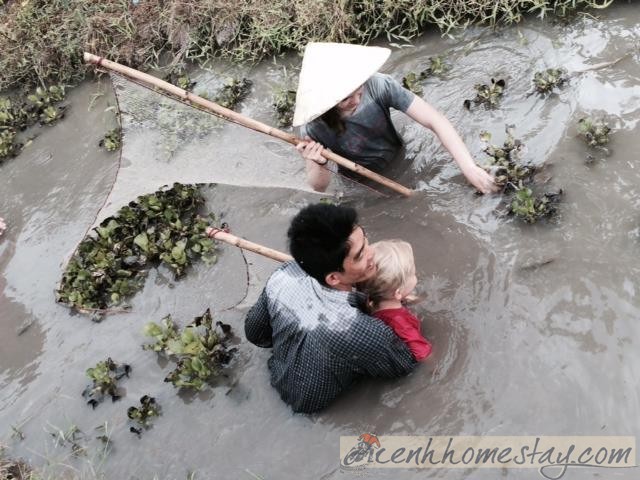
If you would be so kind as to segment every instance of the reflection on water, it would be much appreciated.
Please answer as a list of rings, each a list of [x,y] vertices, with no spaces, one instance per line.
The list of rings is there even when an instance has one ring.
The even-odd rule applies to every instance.
[[[603,23],[583,16],[569,26],[544,26],[534,22],[495,33],[475,29],[454,40],[428,35],[413,48],[395,51],[386,69],[396,77],[426,67],[429,55],[444,54],[453,66],[446,79],[429,79],[424,82],[425,97],[454,121],[479,163],[485,159],[478,133],[487,129],[501,143],[505,124],[512,124],[527,147],[526,159],[545,167],[549,190],[562,187],[566,193],[555,223],[527,226],[495,214],[501,198],[475,196],[437,141],[423,129],[394,114],[407,144],[409,162],[396,168],[397,180],[420,190],[410,199],[385,198],[360,192],[345,201],[357,207],[371,239],[401,237],[413,243],[424,301],[415,307],[434,346],[434,355],[403,380],[362,382],[323,412],[311,416],[293,415],[270,386],[266,363],[269,353],[241,340],[239,356],[231,377],[204,394],[183,399],[162,381],[167,371],[150,352],[140,350],[142,325],[170,313],[183,323],[209,306],[243,338],[243,316],[276,264],[247,254],[248,270],[238,251],[223,246],[219,263],[210,269],[198,265],[183,282],[173,282],[163,269],[151,273],[143,291],[132,300],[132,313],[115,315],[97,325],[53,303],[53,292],[65,259],[82,236],[105,197],[115,172],[115,157],[96,152],[94,146],[104,132],[100,113],[83,108],[94,87],[88,85],[75,92],[74,106],[60,127],[47,131],[21,156],[2,166],[3,185],[0,210],[11,226],[0,246],[1,289],[0,436],[14,423],[29,419],[23,428],[27,440],[11,443],[17,453],[36,460],[35,451],[64,456],[66,451],[54,448],[42,425],[77,423],[86,433],[107,420],[113,429],[114,451],[101,466],[111,478],[185,478],[189,470],[205,478],[354,478],[358,475],[337,470],[339,435],[371,431],[379,434],[498,435],[637,435],[639,359],[636,343],[640,306],[636,298],[640,173],[634,161],[640,103],[638,55],[633,53],[612,67],[578,72],[623,56],[637,40],[639,14],[629,5],[606,10]],[[240,235],[283,250],[288,219],[317,196],[292,190],[220,187],[208,189],[209,205]],[[91,410],[83,404],[84,369],[109,356],[133,366],[125,400]],[[575,123],[584,115],[605,115],[615,127],[609,156],[597,153],[595,163],[585,163],[589,151],[576,136]],[[283,78],[282,68],[270,63],[257,66],[250,74],[260,81],[244,112],[270,124],[271,89]],[[154,395],[165,413],[142,439],[131,438],[126,426],[126,408],[144,394]],[[466,111],[462,104],[477,83],[486,83],[492,76],[506,79],[507,87],[499,109]],[[574,72],[567,88],[546,98],[529,94],[534,71],[559,66]],[[257,178],[265,170],[260,155],[287,157],[289,148],[260,138],[251,144],[256,158],[236,158],[231,144],[221,151],[228,161],[257,161],[252,174]],[[469,478],[471,471],[426,471],[430,478]],[[472,478],[495,478],[497,471],[473,471]],[[146,154],[144,149],[127,146],[129,159]],[[35,323],[20,337],[15,329],[28,320]],[[504,478],[524,478],[522,472],[500,471]],[[406,471],[402,478],[424,478],[425,472]],[[86,440],[90,453],[98,448],[93,440]],[[229,138],[241,141],[245,135],[236,131]],[[617,478],[632,478],[630,471],[621,471]],[[381,470],[372,477],[392,477]]]

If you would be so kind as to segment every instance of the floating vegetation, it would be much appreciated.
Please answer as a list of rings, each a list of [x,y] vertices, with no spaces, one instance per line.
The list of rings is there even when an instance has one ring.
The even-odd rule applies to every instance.
[[[139,290],[143,286],[147,268],[161,264],[171,269],[179,279],[193,262],[201,259],[210,264],[216,261],[214,241],[206,236],[206,229],[215,218],[211,215],[205,218],[198,216],[197,211],[205,203],[197,187],[175,183],[173,188],[138,197],[136,201],[120,209],[116,215],[106,219],[81,242],[66,268],[57,292],[57,301],[81,310],[99,310],[118,305]]]
[[[128,408],[127,413],[128,418],[135,424],[130,427],[130,431],[140,436],[143,430],[148,430],[151,426],[153,419],[161,414],[161,409],[155,398],[148,395],[145,395],[140,398],[140,407],[132,406]]]
[[[111,130],[105,134],[104,138],[99,142],[99,146],[105,149],[110,152],[120,149],[121,145],[121,128],[119,127]]]
[[[422,72],[423,75],[428,76],[439,76],[444,74],[451,69],[451,65],[446,62],[443,56],[438,55],[429,58],[429,67]]]
[[[496,80],[492,78],[490,85],[482,84],[476,84],[474,88],[477,92],[476,97],[472,100],[464,100],[464,108],[471,109],[472,103],[476,105],[484,104],[486,108],[490,108],[492,109],[497,107],[503,95],[503,91],[505,86],[505,81],[501,79]]]
[[[547,94],[553,91],[554,89],[562,87],[568,80],[567,71],[563,68],[554,69],[554,67],[546,70],[537,72],[534,75],[533,83],[536,91],[541,94]]]
[[[496,184],[503,187],[504,191],[511,191],[516,189],[525,182],[529,181],[535,172],[535,168],[530,165],[524,165],[520,163],[521,158],[521,154],[524,149],[524,144],[518,139],[514,139],[514,126],[507,126],[506,129],[507,136],[502,146],[489,145],[482,150],[490,157],[488,170],[494,174]],[[481,139],[488,143],[492,137],[489,132],[481,132]]]
[[[426,78],[421,75],[423,74],[417,74],[414,72],[410,72],[402,78],[402,86],[419,96],[422,96],[423,92],[423,88],[420,82]]]
[[[181,66],[170,71],[166,76],[164,80],[171,84],[175,85],[184,90],[191,91],[197,82],[191,80],[188,74],[184,68]]]
[[[503,193],[514,193],[510,196],[508,212],[528,223],[535,223],[538,219],[551,216],[556,213],[556,205],[563,190],[556,193],[550,193],[540,196],[535,196],[532,190],[524,185],[533,181],[536,169],[533,165],[522,164],[521,157],[525,145],[514,137],[514,125],[507,125],[505,130],[507,135],[502,146],[489,145],[482,150],[490,157],[489,165],[484,168],[494,174],[495,183],[503,187]],[[483,131],[480,136],[483,142],[489,143],[492,134]]]
[[[235,78],[232,78],[226,83],[218,93],[216,97],[213,101],[226,108],[230,109],[234,109],[238,103],[239,103],[247,97],[250,91],[252,84],[250,80],[244,78],[239,80]]]
[[[53,85],[47,88],[38,87],[34,93],[27,96],[27,98],[31,103],[40,108],[50,106],[61,101],[65,98],[65,90],[64,86],[57,85]]]
[[[611,130],[609,126],[602,119],[598,120],[595,120],[590,117],[583,118],[578,121],[577,129],[579,134],[590,147],[602,147],[609,143],[609,134]]]
[[[149,322],[144,329],[145,336],[154,337],[155,343],[143,345],[143,349],[154,351],[175,361],[177,367],[167,375],[164,382],[170,382],[177,388],[191,388],[197,390],[203,390],[210,380],[221,373],[221,368],[229,362],[235,349],[226,347],[231,331],[231,327],[218,321],[213,327],[210,309],[207,309],[202,316],[196,317],[192,323],[180,331],[169,315],[161,320],[160,324]]]
[[[14,129],[8,128],[0,130],[0,160],[16,156],[20,151],[22,147],[21,145],[15,142],[16,133]]]
[[[64,117],[65,106],[57,106],[56,104],[65,98],[65,87],[53,85],[47,88],[39,87],[32,93],[26,96],[26,100],[18,101],[5,97],[0,97],[0,160],[15,156],[21,152],[22,145],[16,142],[17,132],[26,129],[39,121],[43,124],[49,125]]]
[[[42,124],[49,125],[59,120],[64,117],[64,112],[66,108],[65,106],[54,107],[52,106],[46,106],[42,111],[39,116],[39,118]]]
[[[277,119],[279,127],[288,127],[292,124],[295,105],[296,91],[292,90],[287,90],[281,89],[274,94],[273,101],[273,106],[276,111]]]
[[[37,121],[37,115],[34,113],[32,108],[30,108],[24,104],[18,105],[10,99],[5,97],[0,97],[0,128],[21,130],[34,123]]]
[[[405,76],[403,78],[402,82],[403,86],[419,96],[423,95],[423,86],[419,83],[431,76],[438,76],[442,75],[450,70],[451,66],[445,62],[444,57],[440,56],[429,57],[430,66],[418,73],[410,72]]]
[[[87,404],[91,405],[94,409],[104,398],[107,395],[111,396],[112,401],[114,402],[120,399],[121,395],[117,385],[118,380],[124,377],[128,377],[131,371],[131,367],[127,364],[117,364],[110,357],[105,361],[99,362],[94,367],[87,369],[86,374],[92,381],[92,384],[88,385],[82,393],[82,396],[87,399]]]
[[[27,110],[26,119],[35,114],[42,124],[49,125],[64,117],[66,106],[56,106],[57,103],[62,101],[65,97],[65,90],[64,86],[59,86],[53,85],[47,88],[38,87],[35,92],[27,96],[27,100],[31,104],[33,108]]]
[[[563,192],[560,190],[556,193],[547,193],[541,196],[535,196],[533,192],[530,188],[522,187],[517,189],[509,207],[509,212],[527,223],[534,223],[544,217],[552,216],[557,210],[556,205],[559,201],[559,199]]]

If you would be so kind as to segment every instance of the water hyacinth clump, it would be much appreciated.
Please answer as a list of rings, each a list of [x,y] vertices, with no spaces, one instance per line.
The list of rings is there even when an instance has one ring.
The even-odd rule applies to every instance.
[[[245,78],[241,79],[231,78],[220,90],[213,101],[222,106],[229,109],[234,109],[236,105],[246,98],[250,92],[252,85],[252,81]]]
[[[179,66],[174,68],[165,76],[164,80],[171,84],[175,85],[184,90],[191,91],[197,82],[192,81],[190,77],[186,71],[183,66]]]
[[[536,91],[541,94],[546,94],[552,92],[554,89],[562,87],[568,80],[567,71],[563,68],[551,68],[546,70],[537,72],[534,75],[533,83]]]
[[[530,188],[520,187],[515,193],[509,207],[509,212],[527,223],[536,223],[540,218],[549,217],[555,214],[557,210],[556,206],[563,192],[560,190],[556,193],[547,193],[541,196],[536,196]]]
[[[21,144],[15,142],[16,135],[16,131],[11,128],[6,128],[0,127],[0,160],[16,156],[20,151],[22,147]]]
[[[192,323],[181,330],[173,321],[170,315],[162,319],[160,324],[149,322],[144,329],[145,335],[153,338],[155,343],[143,345],[143,349],[154,351],[175,361],[177,366],[165,377],[165,382],[170,382],[177,388],[189,388],[197,390],[203,390],[210,380],[220,374],[222,367],[229,362],[235,349],[229,349],[227,344],[231,333],[231,326],[218,322],[213,326],[211,312],[208,308],[202,316],[196,317]]]
[[[423,74],[417,74],[414,72],[410,72],[403,77],[402,82],[403,87],[409,90],[416,95],[422,96],[423,92],[423,88],[420,82],[426,78],[421,75]]]
[[[120,149],[121,145],[121,128],[118,127],[113,129],[106,133],[103,139],[99,142],[99,146],[110,152]]]
[[[47,88],[38,87],[35,92],[27,96],[27,100],[34,106],[38,114],[38,118],[42,124],[51,124],[62,118],[67,106],[56,106],[57,103],[62,101],[65,97],[65,90],[64,86],[58,86],[54,85]]]
[[[175,183],[172,188],[158,191],[152,194],[141,196],[135,201],[120,209],[116,215],[106,219],[82,241],[67,266],[57,292],[57,301],[82,310],[106,309],[118,305],[143,287],[146,272],[150,267],[162,264],[174,272],[176,278],[180,278],[194,261],[203,260],[209,265],[216,260],[214,241],[206,236],[206,229],[214,219],[213,215],[203,219],[197,212],[205,202],[197,187]]]
[[[156,402],[155,398],[149,395],[145,395],[140,398],[140,406],[132,406],[128,408],[127,415],[133,424],[130,428],[130,432],[140,435],[144,430],[148,430],[152,425],[152,420],[161,415],[161,410],[160,405]]]
[[[55,85],[47,88],[39,87],[24,100],[18,100],[0,96],[0,160],[16,156],[21,152],[22,145],[16,141],[17,132],[26,129],[39,121],[43,124],[50,125],[64,116],[65,107],[55,105],[64,99],[65,93],[64,87]]]
[[[449,71],[452,67],[447,63],[445,62],[444,57],[440,56],[429,57],[430,66],[418,73],[410,72],[402,78],[402,82],[403,86],[420,97],[423,93],[423,87],[419,83],[431,76],[440,76]]]
[[[590,117],[583,118],[578,121],[577,129],[579,134],[590,147],[602,147],[609,143],[609,134],[611,131],[610,127],[606,124],[604,120],[595,120]]]
[[[479,105],[483,104],[487,108],[493,109],[497,107],[503,95],[503,92],[506,84],[504,79],[495,80],[493,77],[489,85],[483,84],[475,84],[476,96],[473,100],[465,100],[463,104],[466,109],[471,109],[472,104]]]
[[[129,377],[132,368],[127,364],[118,364],[109,357],[106,361],[98,362],[94,367],[87,369],[86,374],[92,382],[82,393],[82,396],[87,399],[87,403],[95,409],[98,404],[103,400],[106,395],[110,395],[113,402],[121,398],[117,383],[123,377]]]
[[[273,99],[273,106],[276,111],[277,120],[280,127],[288,127],[292,124],[295,105],[296,91],[292,90],[286,90],[282,89],[275,93]]]
[[[496,184],[502,187],[504,191],[513,191],[525,182],[529,181],[535,172],[535,167],[521,164],[521,154],[524,149],[524,144],[518,139],[514,139],[514,126],[507,126],[506,129],[507,136],[502,146],[491,145],[487,145],[483,150],[490,158],[488,167],[484,167],[494,174]],[[482,132],[481,137],[483,141],[488,143],[491,138],[490,132]]]
[[[432,76],[439,76],[444,74],[451,69],[451,65],[445,61],[444,57],[440,55],[429,58],[429,66],[422,73],[425,77]]]

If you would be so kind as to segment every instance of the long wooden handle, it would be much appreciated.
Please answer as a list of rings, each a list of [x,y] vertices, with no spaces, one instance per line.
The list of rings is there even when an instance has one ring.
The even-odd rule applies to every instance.
[[[297,145],[301,139],[293,135],[272,127],[231,110],[148,74],[89,53],[84,52],[84,61],[124,75],[131,78],[141,81],[178,97],[184,101],[197,105],[212,112],[219,117],[251,129],[277,138],[293,145]],[[369,170],[324,148],[321,155],[326,159],[332,161],[345,168],[383,185],[407,197],[411,195],[413,191],[383,176]]]
[[[222,241],[240,248],[254,252],[277,261],[284,262],[292,260],[294,258],[285,253],[261,245],[238,237],[232,234],[216,228],[209,228],[207,231],[207,235],[211,238]]]

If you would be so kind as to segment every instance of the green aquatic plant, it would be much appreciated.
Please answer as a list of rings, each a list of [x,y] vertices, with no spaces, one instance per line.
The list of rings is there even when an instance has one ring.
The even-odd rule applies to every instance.
[[[419,96],[422,96],[423,92],[423,88],[420,83],[424,78],[421,74],[417,74],[414,72],[410,72],[402,78],[402,86]]]
[[[471,109],[472,103],[476,105],[484,104],[486,108],[490,108],[492,109],[497,107],[503,95],[503,92],[506,84],[503,79],[496,80],[492,77],[490,84],[475,84],[476,96],[473,100],[464,100],[464,108]]]
[[[174,272],[176,278],[180,278],[194,261],[202,260],[209,265],[216,261],[214,241],[206,236],[206,229],[214,220],[213,215],[203,218],[197,214],[205,202],[197,187],[175,183],[172,188],[160,190],[152,194],[142,196],[119,210],[115,216],[108,217],[81,242],[66,268],[57,292],[57,300],[82,311],[88,311],[105,309],[118,305],[142,288],[147,270],[151,267],[163,264]]]
[[[280,89],[273,95],[273,104],[272,104],[276,111],[277,120],[280,127],[288,127],[292,125],[296,96],[296,91],[290,90]]]
[[[529,181],[535,172],[535,167],[521,163],[521,154],[524,149],[524,144],[518,139],[514,138],[514,126],[506,126],[506,138],[502,146],[498,146],[489,144],[483,150],[490,158],[489,163],[486,169],[494,174],[495,183],[503,188],[504,191],[510,191],[515,189],[524,182]],[[481,139],[488,144],[491,138],[491,134],[487,132],[481,132]]]
[[[33,125],[38,120],[43,124],[52,124],[63,117],[66,106],[56,105],[65,98],[65,90],[64,86],[53,85],[47,88],[43,87],[39,87],[32,93],[26,96],[26,101],[11,102],[8,98],[0,106],[0,124],[5,121],[4,125],[8,125],[21,130]]]
[[[551,68],[546,70],[537,72],[534,75],[533,83],[536,91],[541,94],[546,94],[552,92],[554,89],[562,87],[568,80],[567,70],[563,68]]]
[[[595,120],[591,117],[583,118],[578,121],[577,129],[579,134],[590,147],[602,147],[609,143],[609,134],[611,131],[610,127],[606,124],[604,120]]]
[[[161,324],[150,322],[144,328],[145,335],[154,338],[154,343],[143,345],[143,349],[154,351],[175,361],[177,366],[165,377],[165,382],[170,382],[177,388],[191,388],[197,390],[203,390],[210,380],[221,373],[221,368],[229,362],[236,349],[229,349],[227,344],[231,333],[231,327],[220,322],[213,323],[210,309],[207,309],[202,316],[196,317],[192,323],[181,330],[172,320],[170,315],[162,319]]]
[[[121,395],[116,382],[124,377],[129,377],[132,368],[127,364],[118,364],[109,357],[107,360],[97,363],[94,367],[87,369],[86,374],[92,382],[82,393],[82,396],[87,399],[87,403],[95,409],[98,404],[103,400],[106,395],[110,395],[113,402],[121,398]]]
[[[557,209],[556,205],[559,199],[562,194],[562,190],[556,193],[547,193],[541,196],[536,196],[531,189],[522,186],[517,189],[509,207],[509,212],[527,223],[534,223],[542,218],[551,216],[556,213]]]
[[[55,106],[45,106],[42,110],[39,116],[40,120],[42,124],[50,125],[64,117],[65,106],[53,107]]]
[[[223,86],[216,96],[214,102],[226,108],[234,110],[235,106],[247,97],[251,89],[252,83],[250,80],[243,78],[244,79],[230,78]]]
[[[113,129],[106,133],[103,139],[99,142],[99,146],[110,152],[120,149],[121,145],[121,128],[118,127]]]
[[[181,88],[185,90],[191,91],[198,82],[192,81],[190,77],[182,65],[173,69],[166,75],[165,80],[166,81]]]
[[[0,161],[4,159],[16,156],[19,152],[21,148],[21,145],[15,142],[16,134],[15,130],[8,128],[0,129]]]
[[[435,56],[429,58],[430,66],[418,73],[410,72],[402,78],[402,85],[420,97],[423,93],[423,87],[419,83],[431,76],[441,76],[450,70],[451,66],[447,63],[445,61],[443,56]]]
[[[40,108],[45,108],[61,101],[65,98],[65,87],[60,85],[53,85],[47,88],[41,87],[36,88],[35,92],[27,96],[28,101]]]
[[[140,436],[143,431],[150,428],[153,420],[161,414],[161,410],[160,405],[156,402],[155,398],[148,395],[145,395],[140,398],[140,407],[132,406],[128,408],[127,415],[134,425],[130,426],[130,431]]]
[[[15,130],[22,130],[36,123],[39,117],[39,111],[36,106],[28,104],[25,102],[16,101],[6,97],[0,97],[0,128],[11,128]]]
[[[422,72],[426,76],[438,76],[442,75],[446,73],[451,69],[451,65],[446,62],[443,56],[438,55],[429,58],[429,67]]]
[[[9,98],[4,97],[0,97],[0,125],[12,125],[15,120],[12,102]]]

